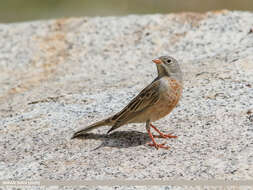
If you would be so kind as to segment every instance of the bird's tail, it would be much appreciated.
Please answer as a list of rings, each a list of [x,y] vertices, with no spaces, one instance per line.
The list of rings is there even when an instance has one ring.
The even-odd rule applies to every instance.
[[[84,134],[92,130],[105,125],[111,125],[111,118],[110,118],[100,121],[97,122],[83,128],[74,133],[72,137],[70,138],[72,139]]]

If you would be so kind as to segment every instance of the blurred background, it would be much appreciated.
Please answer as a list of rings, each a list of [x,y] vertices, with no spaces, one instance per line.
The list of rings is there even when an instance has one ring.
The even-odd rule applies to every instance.
[[[45,19],[56,18],[69,17],[92,16],[112,16],[116,15],[139,14],[169,13],[174,12],[182,12],[186,11],[197,12],[203,12],[213,10],[225,9],[234,10],[244,10],[253,11],[253,0],[0,0],[0,23],[16,22]]]

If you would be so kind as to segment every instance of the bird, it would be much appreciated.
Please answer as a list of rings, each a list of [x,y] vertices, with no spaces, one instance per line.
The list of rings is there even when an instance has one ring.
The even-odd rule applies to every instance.
[[[156,148],[157,149],[162,148],[167,149],[171,148],[169,146],[165,146],[165,143],[159,144],[155,141],[155,137],[166,138],[176,138],[178,137],[171,134],[167,134],[163,133],[151,123],[154,122],[164,117],[170,113],[174,109],[178,103],[182,95],[183,85],[183,74],[180,68],[178,61],[174,58],[170,56],[161,56],[151,61],[156,64],[157,70],[157,77],[148,85],[120,111],[112,116],[108,118],[94,123],[86,127],[82,128],[74,133],[71,139],[78,137],[92,130],[102,126],[111,126],[107,133],[108,134],[114,130],[126,124],[133,123],[146,123],[146,130],[151,140],[151,141],[148,145]],[[153,135],[151,132],[151,128],[155,130],[159,135]]]

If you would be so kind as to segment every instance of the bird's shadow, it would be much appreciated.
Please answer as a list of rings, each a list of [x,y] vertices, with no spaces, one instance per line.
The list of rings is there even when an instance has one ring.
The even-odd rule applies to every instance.
[[[110,134],[99,134],[89,133],[78,136],[78,137],[76,138],[85,140],[86,139],[90,139],[101,140],[102,142],[99,146],[94,149],[95,150],[102,147],[109,147],[124,148],[140,146],[141,145],[146,144],[151,141],[147,133],[144,133],[136,131],[117,131]]]

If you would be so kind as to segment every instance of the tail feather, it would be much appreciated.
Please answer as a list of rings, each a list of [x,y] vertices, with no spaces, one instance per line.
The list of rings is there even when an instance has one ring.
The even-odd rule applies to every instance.
[[[110,125],[110,118],[108,119],[106,119],[95,123],[81,129],[74,133],[72,137],[70,138],[72,139],[84,134],[92,130],[102,126],[109,125]]]

